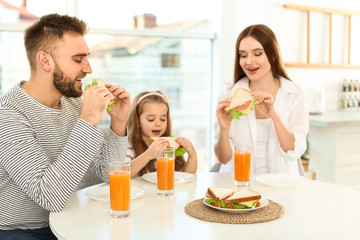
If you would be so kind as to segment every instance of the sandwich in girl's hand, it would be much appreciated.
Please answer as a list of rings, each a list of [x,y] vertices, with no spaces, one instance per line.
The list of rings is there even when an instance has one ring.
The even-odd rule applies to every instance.
[[[176,143],[175,137],[160,137],[168,141],[169,143],[169,145],[167,147],[175,149],[175,157],[184,155],[187,151],[186,148],[182,147],[177,141]],[[159,138],[159,137],[150,137],[150,139],[154,141],[155,140]]]
[[[228,111],[232,117],[233,118],[239,120],[241,116],[247,116],[253,108],[254,105],[260,103],[259,99],[254,98],[251,96],[251,92],[243,88],[238,88],[235,92],[230,101],[230,105],[224,109],[227,113]]]
[[[87,84],[84,89],[85,89],[85,91],[89,88],[93,86],[100,85],[105,87],[105,82],[100,78],[96,79],[92,79],[92,83],[91,84]],[[113,98],[108,102],[107,111],[111,111],[112,108],[116,105],[115,103],[117,99],[117,97],[113,96]]]
[[[216,207],[234,209],[246,209],[253,208],[261,206],[260,205],[261,194],[258,193],[247,187],[244,187],[240,189],[236,188],[227,188],[209,187],[206,196],[205,200],[207,203]]]

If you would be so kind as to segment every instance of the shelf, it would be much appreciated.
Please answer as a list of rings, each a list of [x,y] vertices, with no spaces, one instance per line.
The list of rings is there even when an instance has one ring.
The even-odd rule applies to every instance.
[[[351,64],[351,25],[353,16],[360,16],[360,11],[355,11],[345,10],[324,8],[307,6],[303,6],[288,4],[284,4],[284,8],[289,9],[302,11],[306,12],[307,30],[307,40],[306,47],[307,45],[306,54],[306,62],[302,63],[285,63],[286,66],[291,67],[316,68],[345,68],[360,69],[360,64]],[[329,16],[329,34],[328,51],[329,55],[328,58],[328,62],[318,63],[312,63],[310,60],[310,16],[312,12],[316,12],[324,14]],[[341,46],[347,53],[347,59],[346,63],[341,63],[337,64],[332,62],[332,47],[333,49],[332,40],[332,17],[334,14],[338,15],[342,15],[348,19],[347,24],[347,41],[346,46]]]
[[[300,63],[286,63],[284,64],[288,67],[308,68],[341,68],[356,69],[360,69],[360,65],[356,64],[348,64],[342,63],[338,64],[330,63],[302,63],[298,62]]]

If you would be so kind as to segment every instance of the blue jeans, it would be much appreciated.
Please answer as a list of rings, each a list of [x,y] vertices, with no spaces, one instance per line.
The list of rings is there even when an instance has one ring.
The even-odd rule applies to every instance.
[[[0,230],[0,239],[3,240],[51,240],[55,240],[57,239],[50,229],[50,227],[45,227],[47,228],[35,229],[30,229],[24,230],[20,229],[12,230]]]

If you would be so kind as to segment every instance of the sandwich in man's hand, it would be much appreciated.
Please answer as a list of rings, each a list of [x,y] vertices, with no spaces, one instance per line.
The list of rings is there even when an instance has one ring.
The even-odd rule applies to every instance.
[[[92,79],[92,83],[91,84],[87,84],[84,89],[85,89],[85,91],[92,86],[100,85],[105,87],[105,82],[100,78],[96,79]],[[107,111],[111,111],[112,108],[116,105],[115,103],[117,99],[117,97],[113,96],[113,98],[108,102]]]
[[[259,200],[261,199],[261,194],[258,193],[247,187],[244,187],[240,189],[232,188],[225,188],[209,187],[207,192],[205,201],[209,204],[216,207],[234,209],[245,209],[254,208],[260,206]]]
[[[238,88],[233,95],[230,100],[230,105],[224,109],[227,113],[228,111],[232,117],[233,118],[239,120],[241,116],[247,116],[253,108],[254,105],[260,103],[259,99],[254,98],[251,96],[251,92],[243,88]]]
[[[166,139],[169,143],[169,145],[167,147],[175,149],[175,156],[180,156],[184,155],[187,151],[186,149],[177,142],[176,143],[175,137],[160,137],[161,138]],[[155,140],[159,138],[159,137],[150,137],[150,139],[154,141]]]

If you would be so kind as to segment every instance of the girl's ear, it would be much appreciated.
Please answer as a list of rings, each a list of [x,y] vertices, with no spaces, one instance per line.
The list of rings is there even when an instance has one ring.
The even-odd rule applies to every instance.
[[[43,51],[39,51],[36,56],[36,59],[38,63],[43,70],[47,72],[51,71],[52,69],[53,58],[47,53]]]

